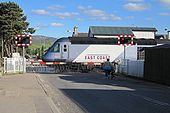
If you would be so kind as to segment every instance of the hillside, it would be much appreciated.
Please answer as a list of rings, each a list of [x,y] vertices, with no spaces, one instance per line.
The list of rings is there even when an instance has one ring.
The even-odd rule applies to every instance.
[[[57,38],[44,36],[40,35],[36,35],[34,36],[33,37],[33,44],[42,44],[46,42],[51,42],[52,43],[57,40]]]
[[[36,35],[32,37],[34,38],[33,39],[32,46],[28,47],[31,49],[41,48],[43,44],[46,50],[47,49],[57,40],[57,38],[44,36],[40,35]]]

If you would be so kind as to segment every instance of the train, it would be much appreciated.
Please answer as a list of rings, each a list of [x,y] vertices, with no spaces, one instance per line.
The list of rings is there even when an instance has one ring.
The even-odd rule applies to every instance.
[[[152,46],[157,44],[155,40],[153,39],[146,39],[148,40],[142,39],[134,40],[134,45],[130,46],[124,46],[118,45],[118,39],[116,38],[98,38],[92,37],[94,38],[86,37],[63,37],[58,39],[53,43],[53,44],[46,52],[42,57],[42,60],[45,62],[64,62],[65,66],[66,66],[70,65],[71,67],[80,68],[83,70],[83,68],[87,68],[86,69],[93,66],[100,65],[108,59],[110,59],[111,62],[115,61],[119,61],[125,57],[127,58],[125,59],[137,59],[137,48],[140,47],[148,46]],[[126,53],[126,57],[125,55]]]

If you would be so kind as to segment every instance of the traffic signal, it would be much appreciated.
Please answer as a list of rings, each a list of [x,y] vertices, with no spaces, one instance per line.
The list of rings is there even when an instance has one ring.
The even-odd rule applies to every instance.
[[[30,46],[32,43],[32,36],[31,35],[27,35],[23,34],[25,35],[16,35],[15,42],[17,47],[18,46]]]
[[[125,45],[123,46],[133,45],[133,37],[135,36],[131,35],[121,35],[119,36],[118,37],[118,45]]]

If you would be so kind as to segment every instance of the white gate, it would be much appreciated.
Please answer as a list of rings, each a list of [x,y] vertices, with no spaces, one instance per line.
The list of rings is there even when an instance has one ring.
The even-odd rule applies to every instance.
[[[4,73],[25,73],[26,71],[26,59],[21,57],[19,58],[4,58]]]
[[[142,60],[127,60],[126,58],[125,62],[123,62],[117,67],[119,67],[118,70],[119,73],[124,73],[124,74],[136,77],[143,77],[144,71],[144,61]]]

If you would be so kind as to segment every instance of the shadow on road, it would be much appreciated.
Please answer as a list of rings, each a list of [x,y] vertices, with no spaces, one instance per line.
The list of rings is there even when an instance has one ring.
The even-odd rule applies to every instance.
[[[107,79],[103,74],[89,73],[66,73],[64,74],[58,76],[58,77],[63,80],[70,81],[74,83],[76,83],[95,84],[94,88],[93,85],[89,87],[84,88],[77,88],[73,89],[69,88],[65,88],[61,89],[63,93],[69,97],[79,105],[86,109],[88,112],[93,113],[169,113],[170,111],[170,106],[162,105],[169,103],[170,99],[168,95],[170,95],[170,90],[163,86],[142,81],[143,80],[136,80],[130,79],[123,77],[117,77],[112,80]],[[97,87],[100,86],[102,87]]]
[[[156,105],[148,101],[141,99],[138,97],[131,95],[132,92],[130,91],[125,91],[107,90],[88,89],[62,89],[62,91],[76,103],[80,106],[82,106],[87,112],[92,113],[169,113],[170,111],[170,109],[167,107],[161,107],[160,105]]]
[[[92,73],[62,73],[64,74],[57,76],[61,79],[74,82],[77,83],[91,83],[101,85],[109,85],[116,86],[114,85],[120,86],[129,87],[133,89],[136,89],[136,87],[140,87],[141,84],[142,86],[143,87],[148,87],[146,88],[150,87],[154,88],[154,87],[158,88],[158,85],[152,84],[141,80],[137,80],[126,78],[128,77],[117,76],[115,77],[111,80],[104,76],[104,74]]]

